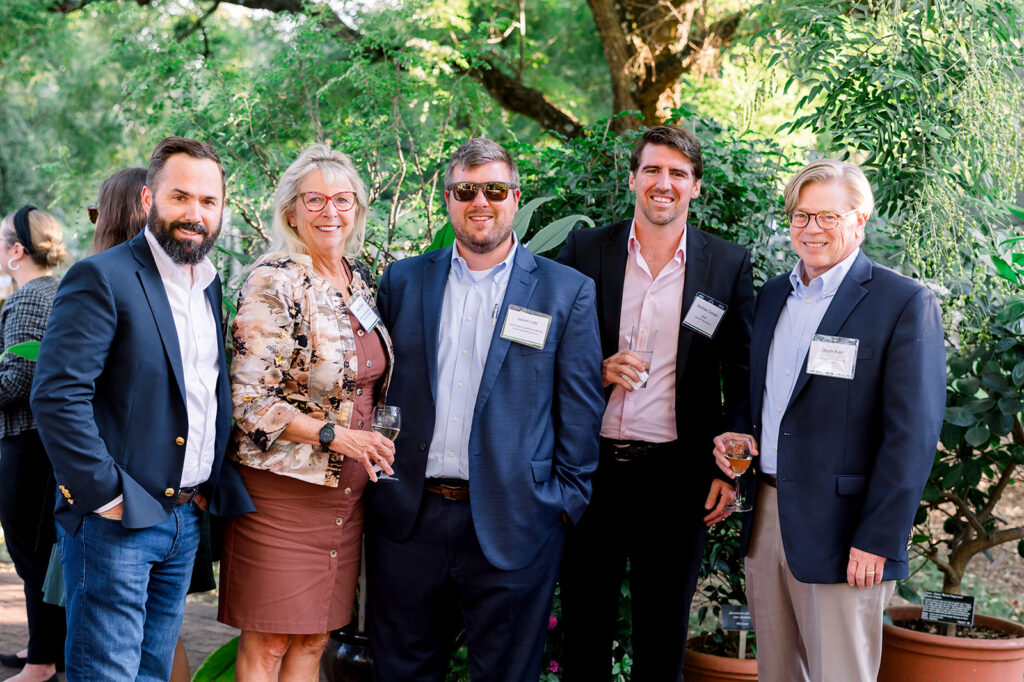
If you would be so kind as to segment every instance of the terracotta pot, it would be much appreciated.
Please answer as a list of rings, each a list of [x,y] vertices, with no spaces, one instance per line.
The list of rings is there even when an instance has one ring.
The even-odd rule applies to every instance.
[[[684,660],[683,675],[683,682],[745,682],[758,680],[756,659],[739,659],[712,655],[698,652],[693,650],[689,646],[704,639],[702,636],[689,638]]]
[[[324,676],[331,682],[372,682],[372,654],[368,638],[361,633],[342,629],[331,632],[327,645],[321,660]]]
[[[878,682],[1020,682],[1024,677],[1024,626],[1007,620],[976,614],[975,624],[1014,634],[1016,639],[986,640],[950,637],[919,632],[894,625],[884,624],[882,658]],[[900,606],[887,609],[895,623],[921,618],[921,606]]]

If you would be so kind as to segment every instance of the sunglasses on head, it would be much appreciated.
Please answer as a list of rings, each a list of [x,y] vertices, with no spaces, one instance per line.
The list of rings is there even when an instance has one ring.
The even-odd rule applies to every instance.
[[[517,189],[517,186],[504,182],[489,182],[483,183],[459,182],[448,186],[447,189],[457,201],[464,202],[473,201],[476,197],[482,188],[484,196],[488,201],[502,201],[506,199],[510,189]]]

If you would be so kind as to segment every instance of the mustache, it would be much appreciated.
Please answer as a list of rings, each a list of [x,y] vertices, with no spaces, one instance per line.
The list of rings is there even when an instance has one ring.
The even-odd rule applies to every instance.
[[[169,228],[172,230],[177,229],[181,229],[199,234],[205,237],[209,235],[209,231],[202,223],[192,223],[185,221],[174,221],[169,224]]]

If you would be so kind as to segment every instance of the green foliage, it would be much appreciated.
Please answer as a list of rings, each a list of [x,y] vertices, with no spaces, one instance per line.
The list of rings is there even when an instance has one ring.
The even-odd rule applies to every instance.
[[[210,654],[202,663],[192,678],[193,682],[233,682],[235,678],[235,664],[239,642],[239,638],[235,637],[221,646]]]
[[[0,360],[9,353],[32,361],[36,361],[38,357],[40,341],[27,341],[12,346],[0,353]]]

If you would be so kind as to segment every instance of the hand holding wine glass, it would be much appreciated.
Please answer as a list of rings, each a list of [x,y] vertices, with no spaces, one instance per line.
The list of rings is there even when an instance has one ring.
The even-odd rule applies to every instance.
[[[373,431],[379,433],[393,442],[398,438],[401,426],[401,410],[398,406],[379,405],[374,408],[371,427]],[[379,466],[375,466],[374,471],[377,475],[377,481],[396,481],[399,479],[394,475],[387,475]]]
[[[731,438],[725,442],[725,457],[734,476],[734,480],[736,496],[734,502],[726,507],[729,511],[738,512],[749,512],[752,508],[745,500],[740,489],[740,478],[749,468],[753,456],[749,438]]]

